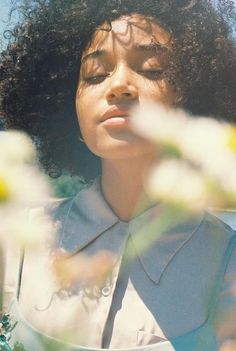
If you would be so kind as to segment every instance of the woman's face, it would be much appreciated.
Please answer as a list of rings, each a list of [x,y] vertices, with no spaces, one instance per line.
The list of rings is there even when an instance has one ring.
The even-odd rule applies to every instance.
[[[134,134],[130,128],[129,122],[130,110],[134,105],[141,105],[150,100],[162,103],[168,106],[176,105],[177,97],[175,91],[164,78],[168,63],[168,55],[171,44],[171,37],[155,20],[135,14],[122,17],[112,22],[112,29],[108,31],[104,30],[105,24],[94,33],[90,46],[83,52],[80,74],[80,78],[76,95],[76,106],[81,132],[84,140],[90,150],[103,159],[109,159],[128,158],[143,155],[153,152],[152,146],[147,142]]]

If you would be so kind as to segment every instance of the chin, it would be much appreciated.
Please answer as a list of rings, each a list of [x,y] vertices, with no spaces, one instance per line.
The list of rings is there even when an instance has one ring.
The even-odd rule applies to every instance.
[[[140,157],[144,155],[152,154],[156,152],[153,145],[148,142],[144,139],[128,131],[121,131],[118,133],[103,133],[95,136],[91,135],[87,140],[84,138],[86,144],[89,149],[93,153],[97,156],[103,159],[130,159]]]
[[[96,150],[92,150],[92,152],[96,154],[98,156],[103,159],[112,159],[116,160],[123,159],[131,159],[143,157],[147,157],[149,155],[153,155],[154,153],[153,146],[147,145],[146,143],[138,144],[132,144],[124,142],[120,142],[117,146],[118,143],[102,148]]]

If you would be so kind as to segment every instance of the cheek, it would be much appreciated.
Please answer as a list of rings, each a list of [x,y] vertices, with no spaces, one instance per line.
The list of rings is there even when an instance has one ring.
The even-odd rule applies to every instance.
[[[79,123],[81,135],[85,143],[90,150],[93,143],[94,137],[94,132],[93,117],[94,113],[93,109],[95,105],[91,104],[91,99],[88,99],[87,95],[82,93],[78,88],[76,95],[76,99],[75,103],[76,107],[77,117]]]
[[[176,106],[176,102],[178,101],[178,94],[170,84],[164,80],[162,80],[157,83],[155,82],[152,87],[150,86],[148,90],[147,88],[147,93],[146,97],[151,100],[154,101],[159,102],[165,105],[170,106]]]
[[[86,88],[83,83],[80,83],[77,90],[76,95],[76,105],[77,117],[79,121],[89,116],[95,112],[95,104],[97,104],[98,97],[96,96],[98,95],[94,90]]]
[[[80,82],[78,86],[76,93],[75,102],[76,109],[78,122],[79,121],[80,121],[79,115],[83,115],[83,110],[84,110],[83,106],[84,106],[82,90],[81,89]]]
[[[81,127],[81,124],[83,124],[83,120],[86,119],[86,115],[89,111],[88,112],[89,108],[90,105],[88,104],[86,94],[84,94],[84,90],[82,89],[81,88],[79,84],[76,94],[76,98],[75,102],[77,115],[77,118]]]
[[[76,101],[75,101],[77,117],[79,124],[81,132],[82,133],[85,128],[84,123],[86,120],[87,119],[86,116],[87,115],[86,111],[86,109],[88,113],[88,107],[84,100],[82,95],[80,94],[79,90],[77,90],[76,97]]]

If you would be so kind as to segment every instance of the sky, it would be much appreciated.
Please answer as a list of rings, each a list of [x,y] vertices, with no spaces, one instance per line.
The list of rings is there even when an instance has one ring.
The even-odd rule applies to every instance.
[[[7,29],[7,25],[10,7],[12,2],[16,2],[18,0],[0,0],[0,37],[2,44],[3,45],[0,45],[4,47],[4,43],[3,34],[4,30]],[[236,0],[233,0],[234,3],[236,3]],[[214,0],[216,1],[218,0]],[[0,48],[1,49],[1,46]]]
[[[0,0],[0,36],[1,42],[3,39],[3,44],[1,45],[4,45],[3,33],[6,28],[7,30],[7,23],[9,19],[9,11],[11,6],[12,0]]]
[[[1,29],[2,27],[2,23],[7,17],[8,12],[10,7],[11,0],[0,0],[0,6],[1,12],[0,10],[1,25]]]

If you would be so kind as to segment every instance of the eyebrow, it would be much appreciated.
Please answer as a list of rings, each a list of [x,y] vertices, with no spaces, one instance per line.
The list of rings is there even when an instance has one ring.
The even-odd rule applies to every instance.
[[[167,48],[167,46],[156,42],[152,42],[147,44],[143,44],[135,43],[134,45],[134,49],[138,51],[165,51]]]
[[[96,50],[92,52],[87,54],[82,58],[81,63],[82,64],[86,61],[91,58],[96,58],[100,56],[102,56],[107,52],[104,50],[98,50],[100,49]]]
[[[150,51],[157,51],[162,52],[166,50],[167,48],[166,46],[159,43],[153,42],[145,44],[134,43],[132,50],[141,51],[145,52]],[[82,59],[81,62],[81,66],[86,61],[89,59],[91,59],[99,57],[104,55],[108,52],[105,50],[98,49],[94,51],[85,55]]]

